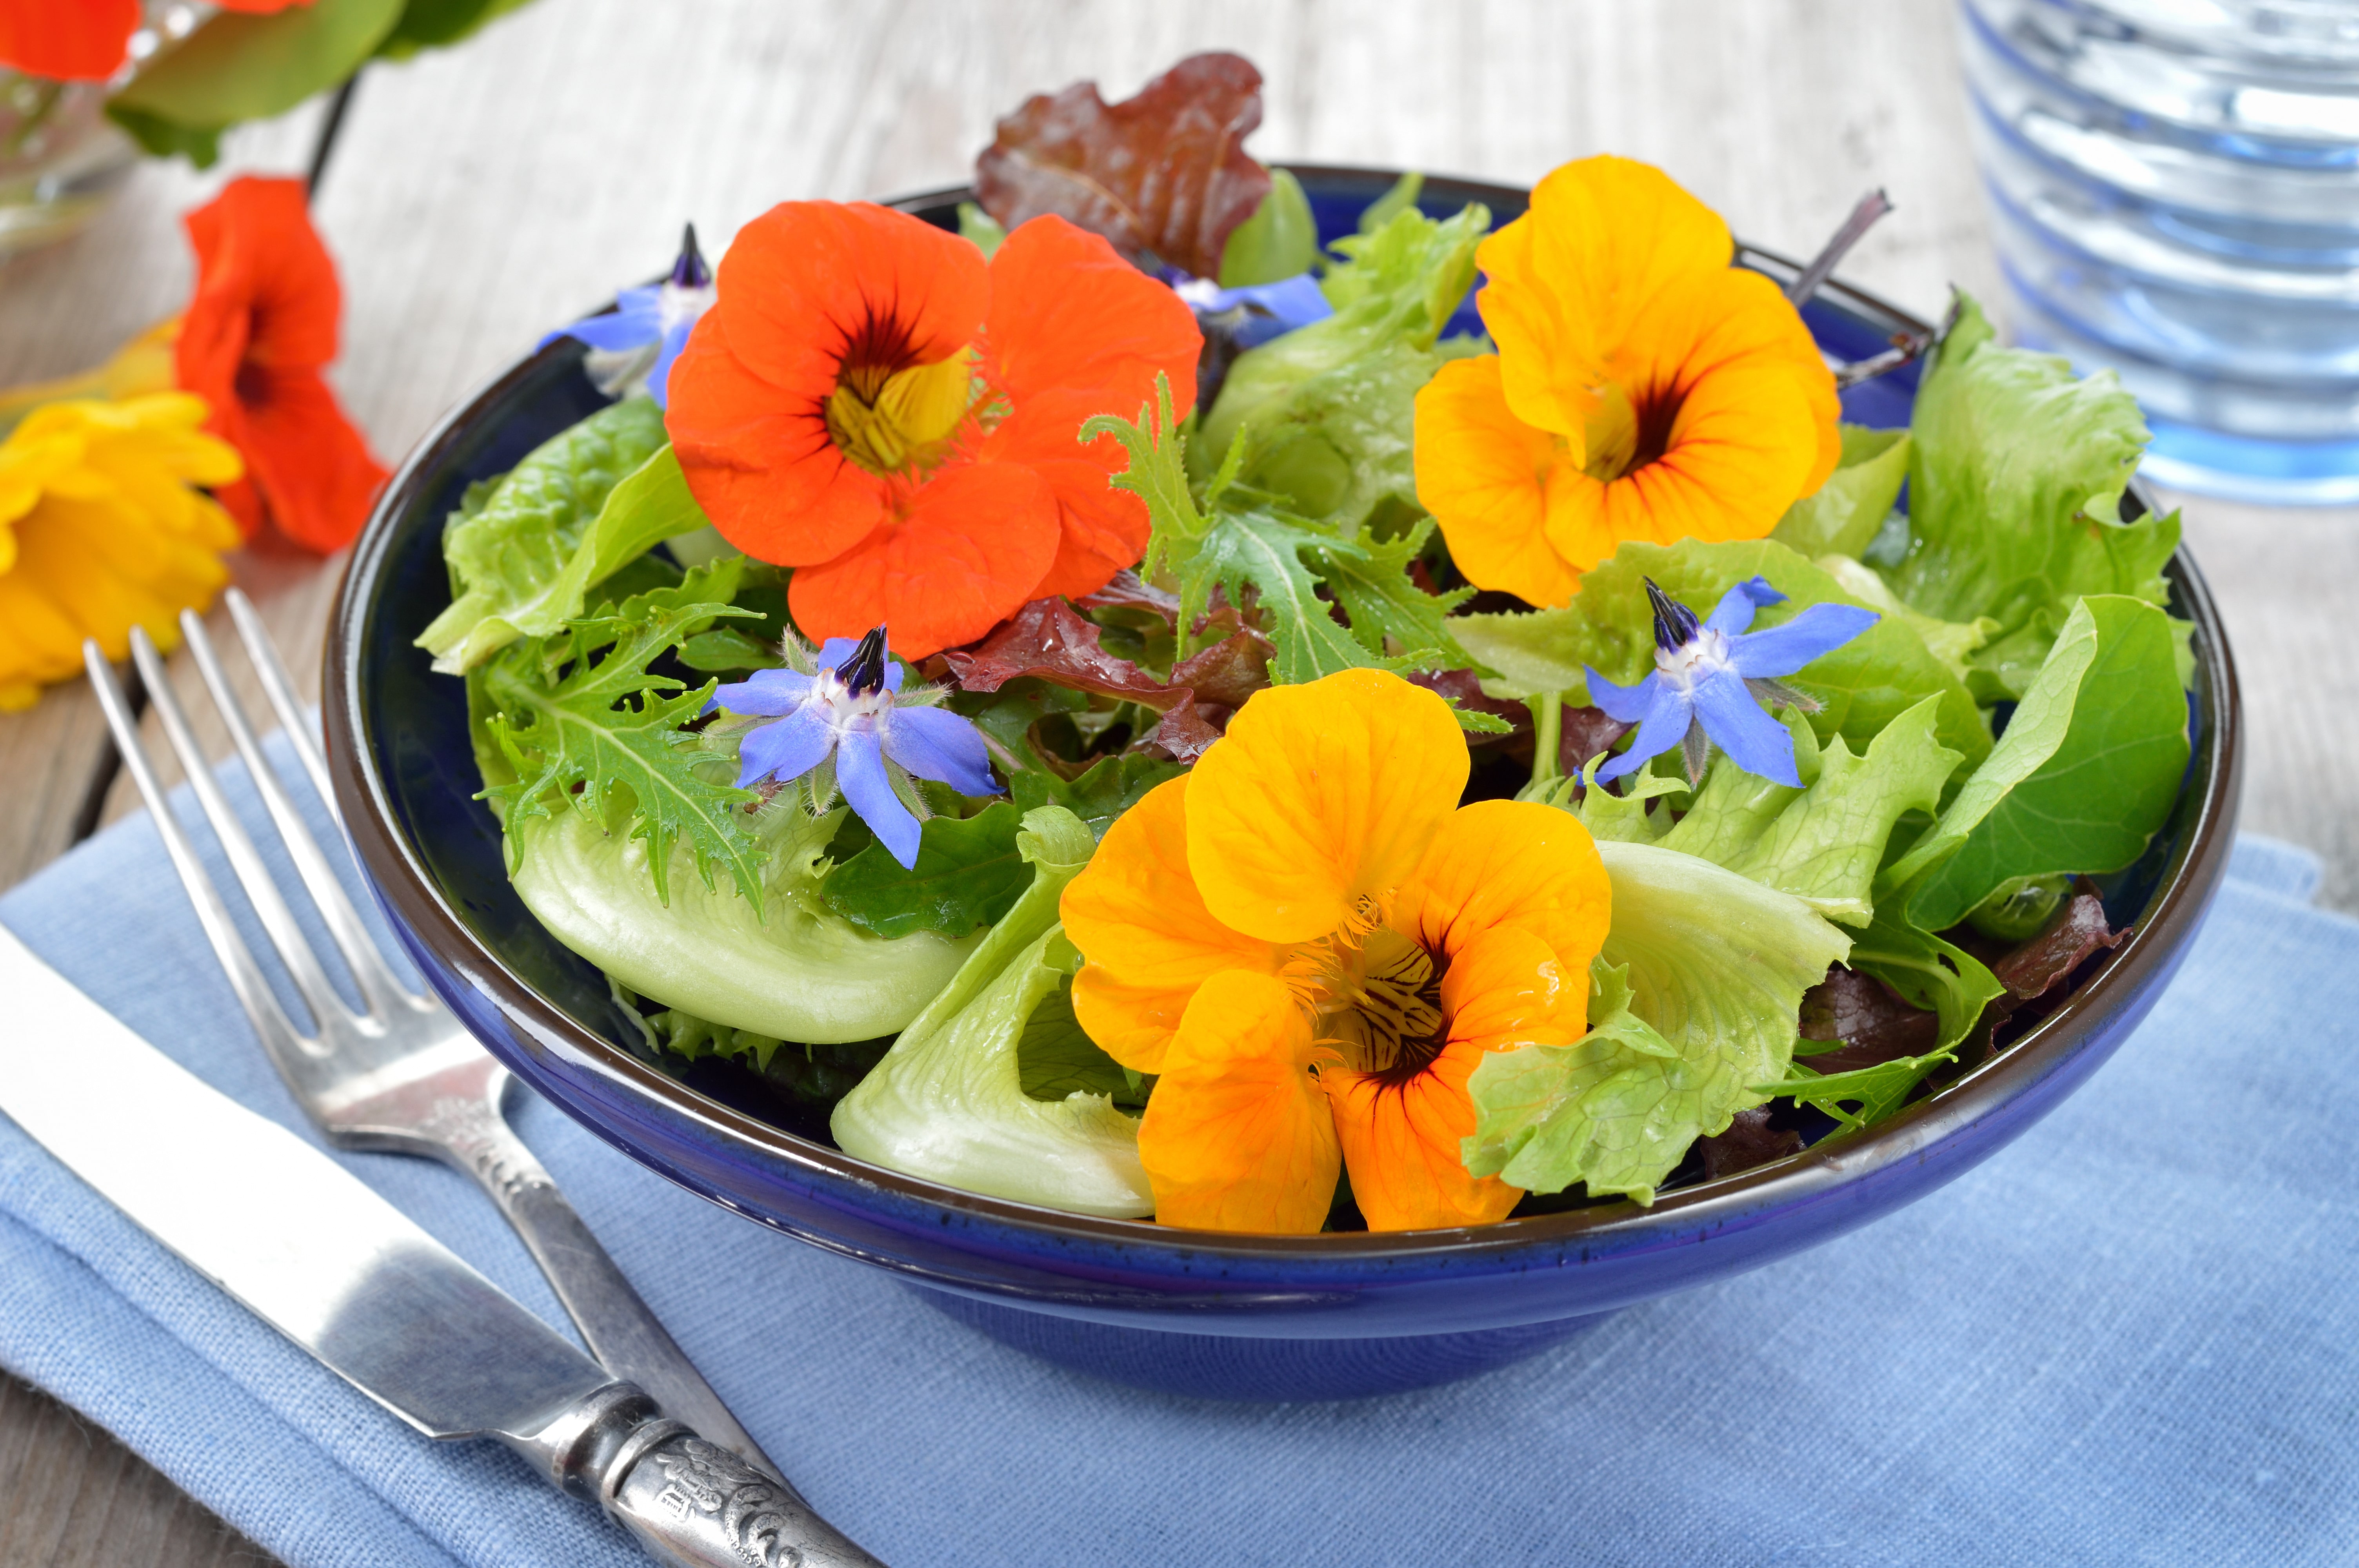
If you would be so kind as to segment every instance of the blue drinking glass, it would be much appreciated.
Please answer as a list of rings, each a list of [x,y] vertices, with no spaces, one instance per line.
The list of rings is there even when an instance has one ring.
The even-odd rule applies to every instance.
[[[2019,339],[2066,354],[2083,371],[2112,368],[2140,400],[2155,434],[2144,471],[2164,484],[2251,501],[2312,504],[2359,502],[2359,0],[1961,0],[1965,67],[2000,263],[2017,297]]]

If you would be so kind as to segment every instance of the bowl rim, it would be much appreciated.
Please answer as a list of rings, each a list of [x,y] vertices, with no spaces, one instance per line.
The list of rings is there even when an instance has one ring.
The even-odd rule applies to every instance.
[[[374,756],[355,654],[399,516],[430,497],[445,458],[473,436],[477,411],[518,389],[562,343],[523,355],[448,411],[412,449],[383,492],[353,548],[328,620],[322,714],[337,806],[364,873],[414,938],[484,989],[504,1015],[542,1042],[561,1042],[576,1061],[720,1143],[737,1148],[820,1189],[879,1189],[919,1211],[1050,1239],[1180,1249],[1202,1262],[1252,1266],[1290,1258],[1323,1265],[1437,1263],[1549,1248],[1568,1256],[1646,1249],[1740,1225],[1767,1208],[1813,1205],[1886,1169],[1905,1164],[1996,1113],[2064,1065],[2192,935],[2226,871],[2237,813],[2243,764],[2241,698],[2233,654],[2208,585],[2183,544],[2165,568],[2194,630],[2201,701],[2188,784],[2202,793],[2147,906],[2100,968],[2014,1044],[1874,1130],[1833,1132],[1795,1155],[1661,1194],[1649,1207],[1625,1200],[1482,1225],[1410,1231],[1272,1235],[1181,1230],[1144,1219],[1102,1219],[976,1194],[859,1160],[712,1099],[629,1054],[527,984],[457,915],[399,828]],[[1857,315],[1919,333],[1932,326],[1864,290],[1832,279],[1823,292]],[[1429,177],[1425,189],[1525,202],[1527,189],[1484,181]],[[1288,163],[1299,176],[1332,180],[1394,179],[1398,169]],[[897,197],[885,205],[911,211],[972,197],[966,186]],[[1738,243],[1738,259],[1776,276],[1799,272],[1790,257]],[[682,1177],[592,1121],[589,1129],[677,1182]],[[2131,492],[2151,511],[2155,500],[2135,478]]]

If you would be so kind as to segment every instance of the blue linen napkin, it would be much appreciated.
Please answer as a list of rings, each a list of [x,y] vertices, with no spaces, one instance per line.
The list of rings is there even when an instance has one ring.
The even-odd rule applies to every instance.
[[[2318,862],[2294,847],[2245,838],[2215,912],[2177,983],[2115,1061],[2043,1124],[1959,1182],[1859,1234],[1745,1277],[1634,1309],[1543,1357],[1462,1384],[1369,1402],[1253,1407],[1147,1396],[1042,1365],[961,1327],[877,1271],[770,1234],[667,1184],[527,1096],[519,1129],[743,1422],[823,1512],[892,1564],[1372,1563],[2349,1563],[2359,1544],[2359,1195],[2346,1151],[2359,1034],[2344,989],[2359,964],[2359,923],[2310,907]],[[196,1278],[0,1118],[0,1362],[81,1409],[294,1568],[635,1564],[636,1549],[591,1508],[557,1496],[496,1445],[423,1441]],[[136,1029],[227,1093],[310,1135],[253,1040],[145,817],[116,827],[0,900],[0,922]],[[566,1320],[519,1245],[469,1183],[424,1161],[334,1156],[555,1325]],[[232,781],[258,841],[275,848],[243,780]]]

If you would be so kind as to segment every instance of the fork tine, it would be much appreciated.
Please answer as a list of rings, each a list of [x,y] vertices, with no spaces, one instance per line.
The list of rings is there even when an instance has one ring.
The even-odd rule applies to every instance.
[[[306,824],[264,754],[239,697],[230,686],[201,619],[191,611],[183,611],[179,623],[201,677],[311,899],[373,1013],[382,1019],[395,1007],[418,1003],[394,977]]]
[[[313,1034],[321,1036],[337,1022],[356,1020],[336,991],[282,894],[222,792],[173,690],[161,658],[143,629],[135,627],[131,635],[132,654],[169,742],[205,816],[313,1020]]]
[[[204,869],[156,776],[115,673],[94,640],[85,640],[83,651],[86,670],[125,768],[141,795],[215,953],[258,1035],[275,1059],[292,1063],[305,1059],[303,1043],[233,923],[228,908]]]
[[[253,604],[238,587],[231,586],[223,596],[243,643],[263,687],[267,701],[332,817],[342,827],[342,821],[326,765],[310,719],[271,635]]]

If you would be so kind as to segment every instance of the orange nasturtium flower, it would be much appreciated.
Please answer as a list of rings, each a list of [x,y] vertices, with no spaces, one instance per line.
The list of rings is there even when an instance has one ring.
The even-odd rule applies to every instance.
[[[249,540],[266,524],[299,546],[324,554],[350,542],[361,527],[385,475],[321,373],[337,354],[341,291],[333,262],[311,223],[303,184],[298,179],[242,177],[184,220],[198,259],[199,279],[174,346],[179,384],[206,399],[214,412],[207,428],[240,449],[248,477],[220,491],[220,497]]]
[[[1841,456],[1835,384],[1799,313],[1767,277],[1732,266],[1732,237],[1723,222],[1658,170],[1624,158],[1601,156],[1560,167],[1534,189],[1529,211],[1484,242],[1477,257],[1488,279],[1478,304],[1498,352],[1449,362],[1416,398],[1415,469],[1419,499],[1437,518],[1454,561],[1471,582],[1546,606],[1566,603],[1584,572],[1630,539],[1667,545],[1685,537],[1719,541],[1767,536],[1791,503],[1821,487]]]
[[[1031,599],[1093,591],[1143,555],[1150,529],[1143,500],[1107,486],[1125,458],[1112,436],[1081,446],[1078,427],[1093,414],[1133,415],[1168,374],[1182,416],[1191,404],[1201,338],[1190,309],[1169,289],[1122,260],[1105,240],[1051,215],[1019,224],[988,263],[970,241],[873,203],[782,203],[741,231],[717,269],[717,297],[671,372],[667,425],[691,491],[723,536],[752,557],[795,568],[788,597],[795,622],[810,637],[852,636],[887,624],[896,652],[913,659],[977,638]]]
[[[178,643],[177,612],[184,607],[203,608],[229,578],[219,555],[238,544],[237,530],[222,508],[195,487],[226,485],[242,469],[234,449],[198,431],[208,413],[202,401],[183,392],[159,392],[116,402],[86,399],[48,404],[28,414],[0,443],[0,711],[28,707],[42,686],[81,673],[82,638],[94,636],[113,659],[126,656],[129,628],[141,624],[167,649]]]
[[[1093,860],[1062,894],[1063,928],[1087,960],[1073,983],[1075,1014],[1090,1036],[1125,1067],[1159,1076],[1139,1130],[1139,1149],[1163,1223],[1216,1229],[1310,1233],[1326,1218],[1342,1162],[1363,1216],[1375,1230],[1458,1226],[1504,1218],[1521,1193],[1466,1171],[1460,1152],[1476,1119],[1465,1084],[1485,1052],[1532,1043],[1567,1043],[1584,1034],[1590,969],[1609,925],[1611,889],[1593,841],[1571,814],[1535,803],[1488,801],[1460,807],[1469,756],[1445,701],[1390,673],[1353,670],[1255,694],[1190,773],[1163,784],[1111,826]]]

